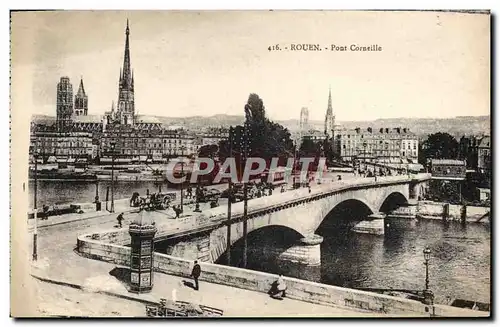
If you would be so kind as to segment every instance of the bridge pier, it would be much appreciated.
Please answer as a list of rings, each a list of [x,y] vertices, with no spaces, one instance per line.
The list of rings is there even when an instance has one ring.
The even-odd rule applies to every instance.
[[[382,213],[374,213],[367,217],[367,220],[362,221],[358,223],[354,226],[352,230],[357,233],[377,235],[384,235],[385,225],[385,219],[386,215]]]
[[[197,260],[201,262],[212,262],[210,251],[210,233],[203,233],[201,234],[195,235],[188,239],[184,239],[168,245],[161,249],[160,248],[160,252],[177,257],[192,260]]]
[[[278,256],[278,261],[290,262],[295,263],[306,266],[321,266],[321,253],[320,246],[323,241],[323,237],[315,234],[310,234],[305,237],[300,239],[298,244],[291,247],[287,249]]]

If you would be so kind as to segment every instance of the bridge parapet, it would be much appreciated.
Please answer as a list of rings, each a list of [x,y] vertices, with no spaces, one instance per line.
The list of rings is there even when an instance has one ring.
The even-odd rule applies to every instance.
[[[420,174],[379,177],[375,182],[375,178],[366,178],[362,177],[349,180],[337,181],[330,183],[324,183],[311,187],[311,192],[306,188],[297,189],[282,193],[276,193],[270,196],[254,199],[248,201],[248,207],[247,220],[264,215],[270,214],[324,198],[346,191],[367,188],[376,188],[385,186],[405,184],[414,182],[419,183],[430,179],[431,175],[426,173]],[[223,207],[217,207],[205,211],[198,215],[192,217],[192,223],[186,224],[177,230],[173,231],[170,224],[162,223],[158,224],[158,230],[157,237],[161,239],[167,236],[183,236],[192,233],[201,232],[227,225],[227,208]],[[241,222],[243,218],[243,202],[232,204],[231,217],[231,224]]]

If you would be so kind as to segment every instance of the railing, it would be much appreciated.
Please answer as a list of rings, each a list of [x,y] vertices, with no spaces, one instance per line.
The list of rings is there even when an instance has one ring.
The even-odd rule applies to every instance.
[[[372,178],[360,178],[356,179],[357,183],[353,183],[352,180],[340,181],[330,184],[322,184],[312,188],[311,194],[307,188],[289,191],[275,196],[259,198],[249,201],[247,219],[262,215],[271,212],[279,211],[308,202],[315,201],[332,195],[340,192],[352,189],[359,189],[368,186],[390,185],[408,183],[413,180],[426,180],[430,178],[430,174],[418,174],[413,177],[403,176],[391,176],[378,178],[375,183]],[[220,227],[224,226],[228,223],[227,218],[227,212],[224,210],[216,209],[211,210],[213,214],[209,216],[202,214],[197,222],[197,227],[193,229],[179,231],[168,235],[169,238],[177,238],[192,234],[205,232]],[[231,224],[240,222],[243,218],[243,202],[232,204]],[[159,240],[167,236],[159,232],[155,238]]]

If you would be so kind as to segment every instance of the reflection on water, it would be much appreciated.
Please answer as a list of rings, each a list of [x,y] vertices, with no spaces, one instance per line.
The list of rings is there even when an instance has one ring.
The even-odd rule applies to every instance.
[[[436,297],[436,302],[445,302],[447,297],[469,299],[490,303],[490,227],[485,224],[471,224],[464,226],[458,223],[447,223],[431,220],[421,220],[396,219],[389,221],[385,236],[378,236],[354,233],[341,226],[323,231],[324,241],[321,246],[322,264],[320,268],[305,268],[292,264],[283,265],[272,260],[264,261],[262,257],[253,257],[253,261],[249,263],[249,268],[258,270],[287,275],[328,284],[354,288],[391,288],[421,290],[425,287],[425,270],[423,252],[424,246],[429,246],[432,252],[429,266],[430,286]],[[260,243],[259,247],[266,246]]]

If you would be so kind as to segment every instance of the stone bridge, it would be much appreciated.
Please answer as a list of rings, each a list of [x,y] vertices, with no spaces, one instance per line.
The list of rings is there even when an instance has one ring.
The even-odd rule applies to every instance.
[[[359,219],[378,220],[384,217],[382,213],[387,213],[401,206],[412,206],[417,204],[418,197],[426,190],[426,183],[430,178],[430,174],[407,175],[371,178],[359,178],[322,184],[312,187],[310,191],[306,188],[280,193],[248,201],[247,233],[268,227],[278,227],[290,230],[297,234],[299,238],[297,244],[287,249],[277,249],[277,254],[284,260],[303,263],[307,265],[318,265],[320,261],[320,245],[322,237],[314,233],[325,219],[335,210],[359,211],[364,216]],[[158,231],[155,237],[155,243],[167,244],[163,250],[169,255],[208,262],[216,262],[227,250],[227,207],[221,206],[184,219],[180,227],[174,228],[166,223],[158,223],[157,218]],[[243,238],[243,203],[232,204],[231,225],[231,245]]]

